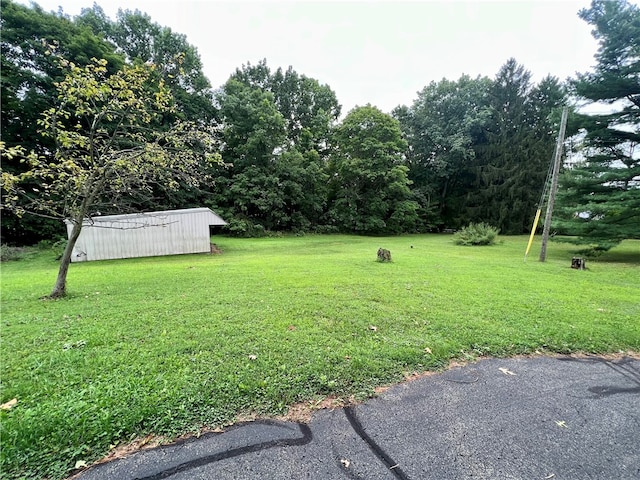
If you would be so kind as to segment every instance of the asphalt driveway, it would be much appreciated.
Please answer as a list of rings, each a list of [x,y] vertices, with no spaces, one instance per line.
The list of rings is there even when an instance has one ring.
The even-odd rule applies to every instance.
[[[364,480],[387,479],[522,479],[537,480],[640,479],[640,358],[625,357],[612,359],[592,357],[548,357],[489,359],[411,381],[390,388],[378,397],[358,406],[317,412],[309,424],[268,420],[251,422],[230,427],[227,431],[135,453],[128,457],[92,467],[76,478],[84,480],[121,479],[360,479]]]

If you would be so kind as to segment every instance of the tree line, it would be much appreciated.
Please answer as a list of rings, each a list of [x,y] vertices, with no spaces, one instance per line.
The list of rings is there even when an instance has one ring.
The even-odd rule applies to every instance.
[[[640,18],[638,8],[623,1],[596,0],[579,15],[594,27],[594,35],[600,42],[596,70],[563,83],[551,75],[534,84],[531,73],[514,59],[508,59],[493,78],[463,76],[456,80],[445,79],[425,85],[411,105],[398,106],[389,115],[372,105],[357,106],[345,115],[332,88],[291,68],[272,69],[265,60],[240,66],[220,88],[214,88],[203,73],[199,54],[186,37],[156,23],[141,11],[121,10],[112,21],[97,4],[74,17],[17,4],[13,0],[2,0],[2,78],[1,85],[3,150],[3,173],[21,175],[34,166],[14,149],[33,153],[43,165],[60,163],[60,149],[85,146],[91,128],[76,111],[60,110],[62,84],[69,100],[70,67],[99,69],[104,80],[138,68],[146,72],[136,100],[149,101],[170,93],[171,107],[154,110],[153,115],[129,118],[145,128],[108,146],[115,151],[126,151],[142,137],[164,148],[179,124],[207,134],[173,143],[192,150],[189,175],[177,173],[171,180],[130,182],[140,171],[130,167],[126,181],[113,170],[107,180],[112,188],[98,191],[99,201],[85,215],[209,206],[229,221],[228,233],[252,237],[273,232],[344,232],[377,235],[457,229],[472,222],[490,224],[507,235],[528,232],[547,177],[562,106],[583,99],[623,105],[613,113],[589,117],[573,111],[568,131],[575,135],[574,154],[583,160],[574,168],[565,168],[560,194],[557,230],[587,242],[609,247],[624,238],[640,238],[640,163],[632,148],[638,143],[640,99]],[[48,182],[42,177],[23,175],[22,198],[12,197],[4,179],[3,203],[2,228],[3,241],[26,244],[65,234],[62,222],[41,208],[39,217],[21,214],[26,205],[37,205]],[[100,136],[119,129],[114,117],[101,125]],[[64,200],[62,190],[54,195],[48,191],[49,207]],[[77,170],[57,168],[69,178],[83,174]],[[58,133],[46,135],[54,113]]]

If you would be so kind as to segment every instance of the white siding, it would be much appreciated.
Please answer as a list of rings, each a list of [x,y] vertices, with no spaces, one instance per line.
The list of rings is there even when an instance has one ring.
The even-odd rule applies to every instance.
[[[209,225],[226,225],[223,220],[208,208],[190,209],[126,215],[98,216],[85,222],[72,256],[72,262],[109,259],[210,252]],[[70,235],[72,226],[68,222],[67,229]]]

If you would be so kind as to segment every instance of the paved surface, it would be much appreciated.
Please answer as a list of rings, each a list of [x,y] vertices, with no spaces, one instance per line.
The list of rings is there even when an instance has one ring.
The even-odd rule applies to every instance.
[[[597,357],[536,358],[490,359],[405,383],[391,388],[377,398],[355,407],[317,412],[309,425],[276,421],[258,421],[232,427],[225,432],[137,453],[129,457],[94,467],[79,475],[82,480],[117,479],[360,479],[364,480],[387,479],[520,479],[537,480],[640,479],[640,360],[629,358],[610,360]]]

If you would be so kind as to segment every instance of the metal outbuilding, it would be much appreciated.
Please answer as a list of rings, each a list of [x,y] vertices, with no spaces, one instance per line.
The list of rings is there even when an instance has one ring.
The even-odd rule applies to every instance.
[[[227,225],[224,220],[207,207],[132,214],[96,216],[85,220],[72,254],[72,262],[181,254],[210,252],[210,226],[218,226]],[[67,220],[67,232],[70,237],[73,225]]]

